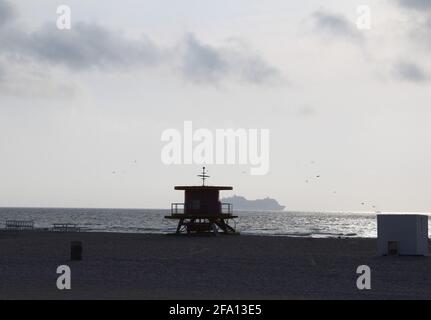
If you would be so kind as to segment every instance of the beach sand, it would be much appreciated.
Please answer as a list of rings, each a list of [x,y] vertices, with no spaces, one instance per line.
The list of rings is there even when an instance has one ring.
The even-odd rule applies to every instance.
[[[431,257],[377,257],[376,252],[376,239],[322,239],[275,237],[242,235],[238,236],[196,237],[165,235],[98,233],[56,233],[31,232],[0,232],[0,299],[226,299],[431,299]],[[64,264],[70,266],[72,275],[72,289],[60,291],[56,288],[57,267]],[[371,290],[358,290],[356,286],[356,268],[360,265],[368,265],[371,269]],[[70,261],[70,241],[83,241],[83,261]]]

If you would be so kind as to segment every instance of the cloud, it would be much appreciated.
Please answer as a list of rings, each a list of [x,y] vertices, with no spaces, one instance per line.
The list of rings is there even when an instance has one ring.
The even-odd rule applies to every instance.
[[[188,80],[195,83],[213,83],[229,78],[248,83],[262,83],[270,81],[279,75],[278,70],[267,63],[257,54],[253,55],[238,47],[218,47],[201,42],[192,34],[187,35],[177,43],[171,46],[162,48],[145,36],[138,38],[130,38],[123,33],[110,30],[100,25],[89,23],[73,23],[71,30],[58,30],[54,24],[46,25],[37,30],[29,32],[20,28],[16,25],[0,26],[0,56],[7,57],[15,61],[24,62],[43,66],[43,68],[62,66],[74,71],[91,70],[103,71],[108,70],[121,71],[149,67],[168,67],[173,71],[180,70],[183,77]],[[0,0],[0,16],[11,17],[13,9],[7,2]]]
[[[11,53],[19,57],[38,61],[55,65],[63,65],[73,69],[86,69],[94,67],[101,68],[109,68],[124,67],[136,64],[155,64],[162,55],[158,48],[150,41],[146,39],[134,40],[130,40],[119,33],[111,32],[97,25],[80,23],[76,23],[71,30],[62,31],[47,25],[39,30],[31,33],[27,33],[17,29],[8,29],[0,33],[0,38],[2,45],[0,48],[0,53]]]
[[[404,11],[401,13],[408,18],[408,22],[405,37],[406,43],[410,45],[407,47],[409,51],[409,59],[407,60],[402,59],[392,64],[392,76],[399,80],[406,81],[419,84],[427,82],[431,79],[426,68],[428,64],[426,59],[429,55],[429,50],[431,47],[431,0],[397,0],[393,2]],[[415,49],[411,52],[412,47]]]
[[[278,82],[283,81],[281,73],[274,67],[266,63],[262,58],[257,55],[238,60],[238,64],[240,67],[240,74],[241,78],[253,83],[258,84],[272,82]]]
[[[15,19],[15,11],[11,4],[10,3],[3,0],[0,0],[0,27],[9,23]]]
[[[430,10],[431,12],[431,1],[429,0],[398,0],[398,2],[400,5],[409,9],[418,10]]]
[[[79,85],[75,81],[69,78],[63,73],[49,73],[35,65],[21,64],[15,64],[5,63],[3,58],[0,62],[0,95],[5,96],[39,98],[51,99],[52,98],[73,98]]]
[[[80,23],[75,23],[71,30],[60,30],[53,24],[48,24],[35,31],[27,31],[12,23],[15,18],[15,11],[10,2],[0,0],[0,54],[8,55],[20,60],[28,60],[55,65],[63,65],[73,70],[93,68],[115,68],[141,64],[150,65],[155,64],[164,55],[148,38],[130,39],[120,32],[114,32],[96,24]]]
[[[409,62],[399,62],[395,67],[396,76],[401,79],[407,81],[419,83],[425,82],[429,80],[429,78],[426,72],[416,64]]]
[[[399,5],[400,6],[411,11],[415,14],[414,18],[411,23],[414,24],[414,33],[422,33],[427,32],[428,37],[431,30],[431,0],[397,0]]]
[[[415,18],[413,22],[415,24],[414,33],[427,37],[428,43],[431,30],[431,0],[398,0],[398,4],[402,7],[412,11],[415,13]]]
[[[431,48],[431,0],[397,0],[398,5],[405,10],[406,10],[412,15],[409,15],[408,31],[408,38],[409,42],[415,45],[415,47],[421,50],[425,49],[425,51],[428,55]]]
[[[218,82],[226,77],[232,76],[244,81],[257,84],[276,80],[281,78],[279,71],[275,68],[269,65],[261,58],[257,54],[253,54],[240,42],[231,41],[229,45],[218,47],[208,45],[201,42],[192,34],[188,34],[185,38],[183,46],[183,55],[181,61],[181,68],[184,76],[195,82]]]
[[[321,9],[312,13],[312,19],[314,23],[315,28],[319,31],[331,36],[338,37],[342,37],[346,39],[362,40],[362,35],[356,28],[354,24],[342,15],[333,13]]]
[[[229,71],[228,60],[227,62],[223,54],[215,48],[201,43],[191,34],[186,36],[184,44],[184,55],[182,61],[182,66],[181,66],[184,76],[189,77],[192,81],[201,82],[208,81],[212,82],[217,81]]]
[[[0,84],[6,77],[6,72],[5,67],[1,62],[0,64]]]

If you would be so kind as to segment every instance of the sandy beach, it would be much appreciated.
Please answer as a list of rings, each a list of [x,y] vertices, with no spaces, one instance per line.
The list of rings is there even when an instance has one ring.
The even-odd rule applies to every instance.
[[[0,232],[0,299],[223,299],[431,299],[431,257],[377,257],[376,252],[376,239],[323,239],[251,236],[187,237],[183,236],[136,234],[21,232]],[[372,272],[372,290],[359,291],[356,286],[356,268],[360,265],[369,265]],[[68,265],[72,271],[72,289],[68,291],[59,291],[56,286],[57,275],[56,270],[59,265]],[[83,241],[83,261],[70,261],[70,241]]]

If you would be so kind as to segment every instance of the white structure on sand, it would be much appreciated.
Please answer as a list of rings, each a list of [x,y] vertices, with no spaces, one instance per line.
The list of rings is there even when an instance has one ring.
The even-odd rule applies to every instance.
[[[428,216],[420,214],[378,214],[377,219],[378,247],[378,255],[428,255]]]

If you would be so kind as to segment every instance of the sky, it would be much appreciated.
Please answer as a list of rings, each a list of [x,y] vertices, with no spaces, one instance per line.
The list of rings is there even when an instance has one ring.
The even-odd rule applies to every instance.
[[[234,190],[224,195],[241,195],[251,199],[273,197],[290,210],[313,211],[429,211],[431,204],[428,185],[431,178],[430,118],[431,114],[431,2],[427,0],[344,0],[306,1],[258,0],[110,1],[83,0],[55,1],[0,0],[0,206],[61,207],[164,208],[182,200],[182,193],[173,190],[174,185],[198,184],[199,164],[166,165],[161,160],[161,152],[166,143],[160,140],[163,131],[172,128],[182,132],[184,121],[192,121],[195,129],[268,129],[270,133],[269,171],[264,175],[251,175],[247,164],[207,165],[211,184],[233,186]],[[71,30],[57,29],[57,7],[66,4],[71,8]],[[365,5],[370,9],[371,28],[358,28],[358,7]]]

